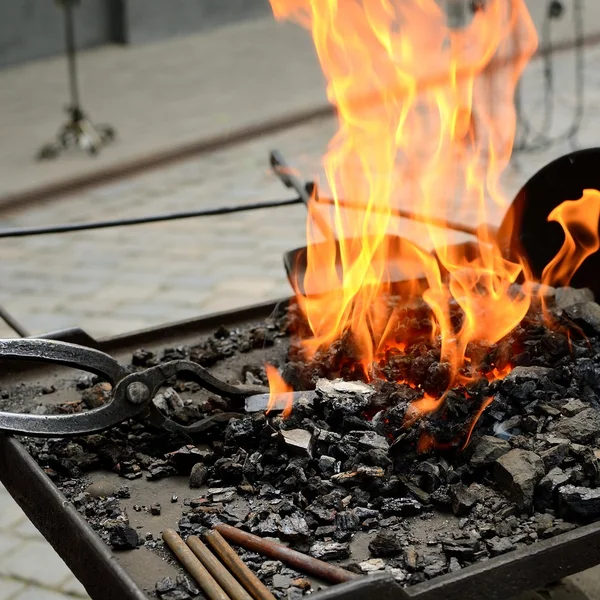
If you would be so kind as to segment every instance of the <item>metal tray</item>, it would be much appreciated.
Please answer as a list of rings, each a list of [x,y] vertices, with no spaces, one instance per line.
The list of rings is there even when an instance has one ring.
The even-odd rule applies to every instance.
[[[106,546],[15,438],[0,434],[0,479],[27,515],[64,560],[94,600],[144,600],[158,578],[176,572],[175,567],[144,547],[132,551],[116,553]],[[388,574],[369,576],[361,580],[331,587],[311,595],[316,600],[357,600],[376,597],[382,600],[399,600],[405,598],[424,600],[501,600],[515,594],[542,586],[600,563],[600,522],[558,536],[411,587],[402,589]],[[66,330],[45,336],[93,346],[111,354],[122,361],[128,359],[133,351],[142,346],[153,349],[188,343],[212,332],[220,325],[235,326],[262,320],[288,300],[282,300],[104,339],[95,340],[79,329]],[[1,384],[8,386],[20,383],[44,385],[72,379],[72,371],[13,363],[2,367]],[[152,483],[154,492],[161,493],[161,488],[167,486],[168,479]]]

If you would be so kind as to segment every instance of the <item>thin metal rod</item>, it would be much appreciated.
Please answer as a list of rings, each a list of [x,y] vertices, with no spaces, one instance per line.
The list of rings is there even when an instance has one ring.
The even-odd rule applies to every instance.
[[[274,596],[258,578],[247,566],[228,543],[216,530],[208,531],[204,534],[204,539],[215,553],[250,594],[254,600],[275,600]]]
[[[64,0],[65,26],[65,42],[68,65],[69,85],[70,89],[71,103],[70,109],[79,115],[81,113],[78,83],[76,57],[76,49],[74,25],[73,4],[73,0]]]
[[[0,318],[14,331],[21,337],[28,337],[30,334],[27,329],[23,326],[11,315],[4,309],[0,306]]]
[[[231,600],[208,571],[188,547],[180,536],[172,529],[165,529],[163,532],[163,539],[185,568],[195,580],[210,600]]]
[[[425,216],[402,209],[394,208],[384,208],[374,205],[369,208],[374,212],[378,212],[389,211],[392,216],[404,218],[418,222],[429,224],[438,227],[476,236],[478,228],[472,226],[445,220],[446,219],[430,216]],[[318,198],[317,204],[336,204],[340,207],[365,211],[366,206],[362,203],[344,199],[335,200],[330,198]],[[488,225],[488,231],[495,235],[495,227]]]
[[[256,210],[294,205],[303,203],[299,197],[294,199],[265,202],[236,206],[194,211],[187,211],[127,219],[120,219],[83,223],[65,224],[49,226],[21,228],[13,228],[0,230],[0,238],[24,237],[29,236],[72,232],[97,229],[128,226],[200,217],[212,216]]]
[[[191,536],[187,538],[186,543],[204,566],[229,596],[233,600],[252,600],[252,598],[242,586],[197,536]]]
[[[236,528],[225,524],[218,524],[215,529],[224,537],[231,542],[247,549],[261,554],[274,560],[278,560],[298,570],[334,583],[340,583],[361,578],[362,576],[293,550],[281,544],[269,541]]]

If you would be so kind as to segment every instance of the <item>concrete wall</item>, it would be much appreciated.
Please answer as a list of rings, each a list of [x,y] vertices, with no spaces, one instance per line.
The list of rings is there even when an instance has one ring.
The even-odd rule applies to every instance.
[[[168,38],[177,35],[183,35],[250,18],[270,14],[269,0],[168,0],[168,9],[165,0],[124,0],[124,22],[123,41],[132,44],[144,43]]]
[[[0,0],[0,67],[48,56],[59,54],[64,51],[64,31],[62,10],[54,0]],[[77,41],[78,47],[85,48],[107,43],[111,40],[111,11],[114,4],[109,0],[83,0],[75,9]]]
[[[81,0],[75,8],[77,41],[78,48],[84,48],[114,42],[134,44],[151,42],[207,29],[248,18],[270,14],[269,0]],[[54,0],[0,0],[0,67],[62,53],[64,48],[62,14]],[[573,19],[574,7],[578,0],[562,0],[566,9],[563,19],[552,21],[552,38],[554,42],[567,42],[574,38]],[[586,36],[600,35],[600,0],[579,0],[584,7],[584,27]],[[541,31],[549,0],[526,0],[537,28]],[[449,5],[470,4],[470,0],[438,0]]]

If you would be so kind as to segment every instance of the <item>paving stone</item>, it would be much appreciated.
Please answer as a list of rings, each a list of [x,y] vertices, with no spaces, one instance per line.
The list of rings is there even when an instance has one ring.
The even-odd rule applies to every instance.
[[[30,540],[26,546],[22,547],[3,560],[0,564],[0,575],[11,577],[31,583],[53,588],[58,588],[70,575],[70,571],[62,560],[48,544],[42,541]]]
[[[13,600],[17,594],[25,589],[26,585],[23,583],[15,580],[5,579],[0,578],[0,600]]]
[[[32,586],[29,586],[15,596],[10,600],[67,600],[70,598],[72,600],[73,596],[67,596],[59,592]]]
[[[5,556],[15,551],[19,546],[23,544],[23,540],[13,533],[14,532],[4,530],[0,530],[0,559]]]
[[[68,594],[78,597],[84,598],[89,597],[85,589],[81,583],[72,575],[62,587],[62,591]]]

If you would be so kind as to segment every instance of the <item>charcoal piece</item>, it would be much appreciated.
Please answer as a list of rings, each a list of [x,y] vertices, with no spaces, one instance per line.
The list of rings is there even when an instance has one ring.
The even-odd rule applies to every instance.
[[[314,433],[316,451],[322,454],[328,453],[331,446],[335,446],[341,441],[342,437],[341,435],[335,432],[323,429],[317,429]]]
[[[141,367],[152,366],[154,363],[155,353],[145,348],[142,348],[135,351],[132,356],[132,365]]]
[[[81,398],[85,405],[90,409],[95,409],[110,401],[112,394],[112,384],[105,382],[94,384],[91,388],[85,390],[82,394]]]
[[[148,468],[146,475],[146,480],[157,480],[165,478],[170,476],[176,473],[175,469],[164,461],[154,461]]]
[[[405,566],[408,571],[413,572],[418,569],[418,554],[417,550],[414,546],[410,545],[403,549],[402,554],[402,558]]]
[[[541,537],[543,533],[554,525],[554,518],[551,514],[547,513],[543,513],[541,514],[536,514],[533,518],[533,527],[536,533]]]
[[[225,430],[225,434],[224,439],[226,444],[236,446],[243,445],[253,440],[254,436],[254,429],[252,417],[248,416],[239,419],[235,418],[230,419]]]
[[[315,535],[317,538],[326,537],[330,537],[334,534],[337,529],[335,525],[330,525],[328,526],[321,526],[317,527],[315,531]]]
[[[336,463],[337,463],[336,459],[330,456],[321,455],[318,462],[319,468],[324,475],[330,475],[334,473]]]
[[[389,448],[389,442],[385,437],[373,431],[351,431],[344,437],[359,448],[367,450],[373,449],[387,451]]]
[[[306,430],[300,429],[292,429],[288,430],[280,430],[279,434],[281,439],[288,449],[296,453],[312,457],[314,443],[314,439],[312,433]]]
[[[434,362],[428,367],[425,379],[423,383],[423,388],[427,393],[434,394],[447,389],[451,385],[452,369],[450,364],[446,362]]]
[[[337,513],[335,517],[335,524],[338,530],[343,531],[355,531],[359,528],[360,524],[360,520],[357,515],[355,510],[348,510]]]
[[[177,470],[181,474],[189,474],[194,465],[200,462],[205,463],[205,452],[203,452],[195,446],[190,444],[191,445],[186,445],[174,451],[167,454],[166,457]]]
[[[423,558],[424,565],[423,568],[423,572],[427,578],[431,579],[440,575],[447,571],[447,560],[442,555],[437,552],[433,552],[431,553],[424,553]]]
[[[318,522],[326,524],[334,522],[336,515],[336,509],[326,507],[318,503],[314,503],[307,508],[307,512],[311,514]]]
[[[527,450],[513,449],[499,458],[494,464],[494,478],[502,492],[522,510],[530,509],[533,499],[535,486],[545,474],[543,462],[539,456],[533,452]]]
[[[139,544],[139,538],[137,532],[129,526],[121,525],[117,525],[112,530],[109,538],[109,542],[112,548],[116,550],[124,550],[137,548]]]
[[[378,479],[383,479],[385,476],[385,471],[380,467],[359,466],[355,471],[346,471],[332,476],[331,481],[336,483],[345,484],[353,484],[357,481],[364,481]]]
[[[284,539],[292,541],[298,541],[307,540],[310,535],[310,530],[304,517],[299,513],[295,513],[282,519],[279,525],[279,534]]]
[[[281,517],[277,514],[269,514],[267,517],[260,521],[256,529],[261,536],[275,536],[279,531],[281,523]]]
[[[594,301],[594,293],[588,288],[560,287],[556,289],[554,297],[556,308],[560,311],[576,304],[585,303]]]
[[[499,458],[508,452],[511,448],[510,444],[506,441],[497,437],[483,435],[475,446],[469,463],[475,467],[481,467],[489,465],[493,463]]]
[[[263,580],[270,578],[279,573],[284,565],[280,561],[272,560],[268,560],[263,562],[258,572],[258,576]]]
[[[411,498],[385,498],[381,504],[381,511],[384,516],[389,516],[393,515],[406,517],[420,514],[422,511],[422,505],[417,501]]]
[[[311,582],[306,578],[304,577],[296,577],[298,578],[292,580],[291,583],[292,586],[304,591],[309,591],[312,586]]]
[[[451,501],[452,511],[455,516],[463,516],[469,514],[472,508],[478,500],[476,496],[463,484],[459,484],[450,485],[449,494]]]
[[[442,540],[442,548],[447,558],[454,557],[461,561],[473,561],[476,553],[480,550],[481,545],[479,540],[473,537],[462,537],[464,538]]]
[[[358,567],[361,572],[367,574],[383,570],[386,568],[386,562],[378,557],[373,559],[369,559],[358,564]]]
[[[367,519],[375,519],[379,517],[379,511],[371,508],[367,508],[359,506],[354,509],[354,512],[358,518],[361,522]]]
[[[561,406],[560,411],[561,413],[568,417],[573,417],[577,414],[588,408],[587,404],[576,398],[570,398]]]
[[[531,380],[538,381],[544,377],[547,377],[551,370],[550,368],[538,366],[517,366],[507,375],[503,381],[504,384],[511,383],[519,384]]]
[[[409,481],[405,480],[403,483],[404,488],[414,496],[417,500],[423,504],[430,504],[430,494],[426,492],[414,484]],[[390,495],[394,494],[393,490]]]
[[[566,417],[557,422],[552,431],[555,434],[566,438],[573,442],[584,444],[591,441],[600,434],[600,411],[593,408],[588,408],[571,417]]]
[[[150,510],[151,515],[156,516],[160,515],[161,513],[161,507],[160,503],[156,503],[151,505]]]
[[[598,334],[600,331],[600,306],[594,302],[581,302],[566,307],[564,311],[568,318],[580,325],[585,332]]]
[[[541,512],[554,507],[559,488],[568,483],[570,479],[570,475],[565,473],[560,468],[555,467],[546,474],[540,481],[536,487],[534,495],[534,500],[535,508]]]
[[[448,565],[448,572],[453,573],[458,571],[462,568],[457,558],[452,556],[449,560]]]
[[[515,544],[508,538],[504,538],[494,537],[487,541],[486,544],[491,556],[498,556],[513,550],[516,548]]]
[[[442,485],[430,495],[430,502],[437,508],[442,511],[446,511],[451,510],[452,502],[449,491],[450,491],[450,487],[446,485]]]
[[[187,593],[191,596],[196,596],[200,594],[200,591],[193,581],[185,575],[177,575],[176,580],[178,587]]]
[[[568,442],[564,442],[553,446],[549,449],[540,453],[540,457],[541,457],[547,472],[556,467],[560,466],[568,455],[570,446]]]
[[[161,595],[174,590],[178,587],[174,580],[170,577],[164,577],[155,584],[155,590],[158,595]]]
[[[377,533],[377,534],[369,544],[369,550],[374,557],[389,557],[398,555],[402,549],[402,545],[400,537],[396,532],[388,530],[384,530]]]
[[[189,479],[189,487],[193,489],[200,488],[206,481],[208,474],[208,470],[204,464],[200,463],[197,463],[192,467]]]
[[[582,522],[590,522],[600,516],[600,489],[592,489],[570,485],[565,485],[558,490],[558,511],[561,516],[567,519]]]
[[[350,547],[348,543],[334,542],[317,542],[310,547],[309,552],[310,556],[324,561],[337,560],[347,558],[350,556]]]
[[[542,537],[544,539],[548,539],[562,534],[571,531],[576,528],[575,524],[557,520],[554,524],[543,532]]]

